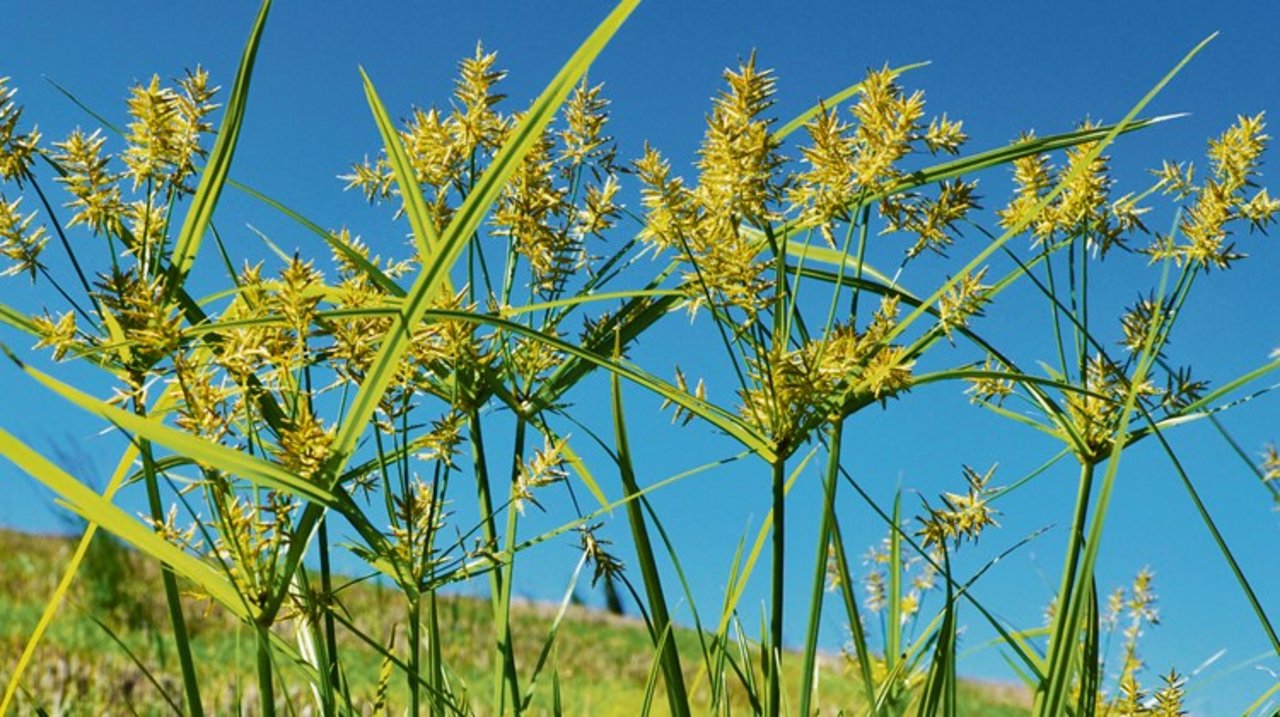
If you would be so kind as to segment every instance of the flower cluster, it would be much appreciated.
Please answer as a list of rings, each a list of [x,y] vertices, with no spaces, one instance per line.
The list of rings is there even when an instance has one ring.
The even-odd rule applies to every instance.
[[[989,503],[995,491],[989,484],[995,470],[994,466],[982,474],[965,465],[963,471],[968,488],[966,494],[944,493],[941,497],[942,507],[934,508],[925,501],[924,505],[927,515],[918,519],[922,526],[917,533],[922,539],[923,545],[944,547],[949,540],[958,545],[967,538],[976,541],[986,527],[998,525],[995,520],[997,512]]]
[[[896,325],[898,306],[896,298],[885,299],[864,333],[860,334],[850,325],[836,323],[825,337],[813,339],[796,349],[775,348],[759,359],[751,359],[748,366],[753,385],[740,393],[740,414],[781,446],[792,448],[816,424],[847,412],[849,406],[885,400],[907,390],[911,384],[911,370],[914,364],[905,347],[887,342]]]
[[[0,77],[0,182],[14,181],[20,185],[31,170],[37,155],[39,142],[41,136],[37,128],[33,127],[25,132],[19,132],[18,128],[25,108],[13,101],[18,89],[8,86],[9,77]]]
[[[1265,230],[1280,213],[1280,199],[1271,198],[1266,188],[1255,189],[1262,155],[1271,137],[1263,133],[1265,125],[1262,113],[1252,117],[1239,116],[1237,123],[1209,143],[1210,176],[1199,185],[1194,184],[1194,165],[1166,162],[1156,173],[1159,187],[1165,192],[1191,201],[1178,227],[1178,236],[1157,234],[1154,242],[1144,250],[1155,260],[1168,258],[1206,270],[1225,269],[1246,255],[1236,250],[1232,237],[1234,224],[1247,222],[1250,230]]]
[[[1013,173],[1017,191],[1008,205],[997,211],[1001,228],[1009,229],[1029,227],[1037,244],[1050,242],[1054,239],[1082,237],[1102,257],[1113,248],[1124,246],[1128,235],[1134,231],[1146,231],[1140,217],[1149,210],[1138,206],[1135,195],[1126,195],[1113,201],[1110,196],[1114,181],[1110,175],[1109,157],[1097,152],[1098,141],[1075,145],[1066,151],[1066,165],[1055,171],[1048,155],[1034,154],[1013,160]],[[1055,186],[1060,186],[1058,194],[1037,212]],[[1034,139],[1033,133],[1026,133],[1019,139],[1025,143]],[[1081,130],[1095,129],[1096,124],[1085,122]]]
[[[744,225],[760,227],[777,218],[782,181],[777,172],[783,161],[778,152],[779,142],[769,129],[773,121],[763,115],[773,103],[776,81],[771,71],[757,69],[754,54],[735,71],[725,70],[724,77],[728,86],[714,100],[696,162],[699,173],[697,186],[687,187],[681,178],[672,176],[670,165],[656,149],[646,146],[643,157],[633,165],[642,185],[642,203],[646,211],[641,237],[658,249],[673,249],[686,267],[681,284],[692,312],[705,305],[742,310],[745,324],[752,324],[770,300],[765,274],[767,262],[760,258],[759,232],[748,231]]]
[[[931,198],[919,192],[893,192],[904,171],[898,164],[913,151],[956,154],[967,139],[960,122],[949,120],[945,114],[924,123],[924,95],[918,91],[907,94],[896,81],[894,72],[886,68],[869,72],[862,83],[859,101],[851,108],[855,123],[841,122],[836,113],[824,107],[806,127],[811,145],[800,149],[808,169],[797,174],[789,184],[787,198],[798,211],[799,225],[817,227],[830,244],[834,244],[833,223],[849,219],[849,210],[864,198],[880,198],[880,213],[887,221],[885,233],[902,231],[916,235],[916,241],[907,253],[912,258],[927,248],[941,253],[951,242],[956,225],[976,206],[976,182],[957,179],[940,183],[937,197]]]
[[[601,87],[582,81],[561,111],[565,125],[559,132],[548,128],[533,144],[505,186],[491,216],[495,236],[505,238],[517,254],[529,263],[532,289],[548,298],[563,292],[568,277],[590,265],[585,238],[602,235],[615,224],[620,215],[612,138],[605,133],[608,104]],[[520,113],[504,114],[497,108],[505,97],[497,89],[507,72],[495,69],[497,56],[478,45],[474,54],[460,62],[452,112],[417,108],[400,133],[413,171],[438,228],[446,227],[459,203],[473,187],[483,168],[522,118]],[[354,165],[344,178],[349,189],[359,189],[372,203],[386,200],[400,193],[386,156]]]

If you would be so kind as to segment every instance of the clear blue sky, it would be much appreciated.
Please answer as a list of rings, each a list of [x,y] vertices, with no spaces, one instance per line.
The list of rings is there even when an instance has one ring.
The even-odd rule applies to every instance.
[[[1030,127],[1043,134],[1068,130],[1085,117],[1114,122],[1195,43],[1215,30],[1222,33],[1150,107],[1149,114],[1188,112],[1190,116],[1120,140],[1113,150],[1120,193],[1148,186],[1144,170],[1167,158],[1202,160],[1205,143],[1244,113],[1264,112],[1280,123],[1280,4],[1236,3],[1229,10],[1192,2],[1060,3],[649,3],[641,6],[592,70],[591,78],[606,83],[623,158],[636,157],[645,139],[666,151],[686,177],[721,70],[752,50],[779,75],[778,117],[786,119],[884,63],[933,62],[903,79],[907,86],[925,90],[930,110],[964,120],[972,151],[998,146]],[[379,146],[356,71],[363,64],[393,114],[447,101],[456,62],[480,40],[499,52],[512,109],[527,103],[607,10],[606,3],[279,2],[267,27],[233,176],[291,205],[324,226],[349,226],[377,246],[398,246],[405,230],[342,189],[336,175]],[[1237,668],[1269,648],[1162,454],[1147,444],[1125,455],[1098,573],[1101,590],[1125,583],[1144,565],[1155,569],[1163,622],[1143,640],[1149,682],[1175,664],[1184,674],[1221,649],[1227,654],[1191,681],[1191,705],[1197,714],[1234,714],[1274,681],[1275,656]],[[122,124],[127,86],[203,62],[218,83],[230,85],[255,3],[76,2],[7,4],[0,76],[11,76],[29,115],[50,140],[91,121],[42,79],[48,76]],[[956,385],[920,389],[885,410],[865,410],[847,426],[849,467],[880,501],[900,486],[930,495],[959,486],[959,466],[1000,464],[998,483],[1018,478],[1056,450],[1049,442],[967,406]],[[1198,364],[1204,376],[1219,383],[1261,363],[1280,343],[1276,240],[1254,236],[1240,242],[1252,259],[1202,281],[1170,349],[1173,362]],[[671,488],[654,500],[682,551],[700,609],[714,620],[733,548],[745,529],[757,529],[769,503],[764,468],[741,462]],[[1033,628],[1056,583],[1076,476],[1066,464],[1002,503],[1002,528],[965,551],[974,567],[1040,526],[1056,526],[984,577],[978,595],[1001,616]],[[1271,612],[1280,614],[1280,577],[1274,551],[1279,523],[1265,492],[1211,429],[1192,426],[1175,434],[1175,448]],[[41,447],[74,446],[98,477],[106,475],[118,444],[93,435],[98,428],[7,369],[1,425]],[[642,456],[642,474],[652,480],[731,452],[733,447],[704,428],[668,429],[652,398],[631,392],[628,411],[648,427],[636,438],[658,448]],[[250,223],[286,247],[318,252],[314,239],[239,195],[228,193],[216,217],[235,254],[264,256]],[[1050,356],[1043,310],[1015,295],[976,327],[1013,346],[1026,365]],[[806,592],[819,489],[816,473],[801,480],[790,501],[790,595]],[[63,528],[34,482],[3,467],[6,497],[0,504],[0,525],[40,531]],[[673,317],[662,336],[639,348],[634,358],[659,374],[670,375],[669,342],[705,351],[707,359],[682,361],[689,372],[720,370],[704,329]],[[1138,258],[1116,257],[1097,274],[1098,316],[1110,315],[1159,280]],[[530,597],[549,598],[562,592],[575,556],[565,541],[539,549],[520,569],[521,589]],[[1280,403],[1268,396],[1232,412],[1223,420],[1251,455],[1280,436]],[[848,549],[858,554],[884,532],[864,506],[844,506]],[[0,288],[0,301],[27,309],[57,304],[56,297],[11,279]],[[967,659],[962,669],[972,675],[1011,680],[997,653],[986,649]],[[985,207],[1001,206],[1011,189],[1006,170],[979,176]],[[745,622],[755,625],[765,586],[758,579],[742,604]],[[833,600],[824,640],[833,649],[843,639]],[[976,648],[989,636],[969,612],[966,645]],[[788,641],[800,642],[805,618],[798,610],[787,617]],[[57,375],[89,386],[92,372],[63,365]],[[626,550],[625,521],[615,518],[605,534]],[[972,237],[953,250],[958,259],[978,251]],[[1150,225],[1165,228],[1173,216],[1158,209]],[[23,349],[27,341],[5,330],[0,338]],[[936,261],[917,276],[948,270]]]

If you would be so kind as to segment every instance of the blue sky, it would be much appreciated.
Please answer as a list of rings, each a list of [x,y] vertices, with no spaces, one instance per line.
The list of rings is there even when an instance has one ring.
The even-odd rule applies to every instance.
[[[1222,33],[1151,106],[1147,114],[1187,112],[1189,116],[1120,140],[1112,151],[1120,193],[1147,187],[1146,169],[1167,159],[1202,161],[1206,141],[1244,113],[1280,117],[1279,6],[1267,2],[1237,3],[1229,11],[1191,2],[1061,3],[646,3],[641,5],[591,71],[592,80],[606,82],[622,158],[636,157],[646,139],[664,150],[686,178],[721,71],[753,50],[779,77],[776,116],[785,120],[883,63],[933,62],[903,78],[905,86],[925,90],[930,110],[964,120],[972,151],[999,146],[1030,127],[1043,134],[1069,130],[1085,117],[1114,122],[1193,45],[1215,30]],[[482,40],[512,73],[505,84],[510,110],[530,100],[608,8],[604,3],[280,3],[269,21],[233,176],[296,208],[323,226],[349,226],[377,245],[397,247],[403,232],[334,178],[379,145],[356,69],[364,65],[393,115],[447,101],[456,62]],[[1191,682],[1192,706],[1200,714],[1234,714],[1275,680],[1276,657],[1232,669],[1267,651],[1267,645],[1163,455],[1152,444],[1125,455],[1098,572],[1101,590],[1125,583],[1144,565],[1155,569],[1163,621],[1143,641],[1149,679],[1175,665],[1185,673],[1221,649],[1227,653]],[[253,3],[77,3],[8,3],[0,76],[10,75],[29,114],[50,140],[93,122],[43,80],[50,77],[121,124],[128,85],[203,62],[218,83],[229,86],[255,7]],[[1054,444],[968,406],[956,385],[926,387],[889,406],[856,415],[846,430],[849,467],[878,501],[887,501],[898,486],[928,495],[959,487],[961,465],[1000,465],[996,482],[1011,481],[1053,454]],[[1173,362],[1195,364],[1217,384],[1258,365],[1280,344],[1275,268],[1280,257],[1274,238],[1242,237],[1250,259],[1231,271],[1203,277],[1170,351]],[[668,489],[654,500],[679,546],[701,610],[715,616],[735,543],[747,528],[754,533],[767,509],[767,471],[742,461]],[[971,551],[974,567],[1039,527],[1055,526],[984,577],[978,594],[1003,617],[1032,628],[1056,584],[1074,488],[1075,470],[1064,464],[1002,503],[1001,527]],[[1212,429],[1195,425],[1173,434],[1175,448],[1263,599],[1273,611],[1280,607],[1280,576],[1273,559],[1278,520],[1265,493]],[[116,445],[10,370],[1,379],[13,408],[0,414],[0,425],[41,446],[75,445],[101,476],[108,470]],[[654,480],[732,451],[732,446],[705,428],[670,429],[651,397],[632,391],[627,411],[646,428],[636,438],[658,448],[641,456],[641,474]],[[250,224],[288,249],[317,250],[312,238],[241,196],[228,193],[216,217],[235,254],[265,256]],[[1050,357],[1042,306],[1017,293],[975,326],[1031,364]],[[672,316],[661,337],[637,348],[636,359],[658,374],[670,375],[669,345],[689,346],[699,356],[681,362],[689,373],[724,371],[700,325]],[[792,493],[789,594],[806,594],[819,489],[813,470]],[[1109,258],[1096,274],[1098,316],[1109,316],[1159,280],[1140,257]],[[5,467],[0,474],[11,487],[0,507],[0,524],[39,531],[63,528],[31,481]],[[1226,415],[1224,421],[1251,456],[1280,435],[1280,404],[1266,396]],[[540,548],[521,571],[523,591],[538,599],[559,595],[573,565],[569,542]],[[884,532],[866,508],[849,501],[845,532],[850,551],[859,554]],[[56,297],[12,280],[0,287],[0,301],[26,309],[56,305]],[[979,175],[984,207],[1001,206],[1012,190],[1006,170]],[[967,673],[1011,680],[994,650],[967,659]],[[958,265],[924,259],[903,277],[920,285]],[[743,602],[744,622],[754,625],[765,587],[761,579]],[[795,610],[787,619],[788,641],[800,642],[805,617]],[[90,371],[62,365],[57,375],[92,386]],[[967,644],[977,647],[989,636],[970,614]],[[981,246],[973,235],[953,249],[953,259],[966,259]],[[833,649],[843,637],[838,619],[830,619],[823,640]],[[606,535],[626,547],[625,522],[615,518]],[[1150,215],[1152,227],[1167,227],[1173,216],[1164,206]],[[603,382],[577,396],[588,411]],[[0,337],[22,349],[27,341],[5,331]],[[883,257],[902,249],[887,237]]]

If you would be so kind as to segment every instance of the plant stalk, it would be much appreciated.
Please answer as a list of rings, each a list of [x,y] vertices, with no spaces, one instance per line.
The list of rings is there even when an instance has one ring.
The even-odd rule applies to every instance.
[[[162,565],[161,575],[170,621],[173,631],[182,675],[187,707],[192,717],[200,717],[204,714],[188,633],[182,608],[175,574],[168,565]],[[164,525],[165,519],[150,441],[139,438],[138,443],[151,518],[158,527]],[[134,412],[140,416],[145,416],[145,409],[135,394],[134,401]]]
[[[786,480],[785,459],[780,458],[771,464],[772,472],[773,525],[772,546],[771,603],[769,651],[763,657],[768,678],[768,691],[767,714],[771,717],[777,717],[780,713],[780,673],[783,630],[784,596],[785,504],[785,486]]]
[[[259,625],[255,625],[255,630],[257,647],[256,654],[257,670],[259,686],[259,701],[261,714],[265,717],[274,717],[275,713],[274,691],[269,628]]]
[[[328,677],[329,694],[325,695],[323,701],[326,715],[336,712],[336,695],[339,688],[339,660],[337,652],[335,621],[332,612],[332,578],[330,564],[329,543],[327,527],[327,517],[320,520],[318,537],[321,578],[321,589],[325,643],[326,663],[323,667]]]
[[[1058,594],[1051,635],[1047,665],[1062,664],[1060,654],[1069,649],[1074,637],[1065,633],[1069,630],[1068,617],[1071,612],[1069,602],[1074,592],[1076,577],[1080,560],[1080,554],[1084,546],[1084,529],[1087,518],[1094,474],[1094,465],[1087,461],[1082,463],[1076,505]],[[1038,691],[1036,703],[1038,710],[1046,693],[1050,691],[1050,681],[1069,680],[1069,674],[1057,674],[1049,673]]]
[[[826,583],[828,550],[831,538],[832,524],[838,480],[844,419],[839,417],[831,423],[828,463],[825,476],[823,506],[820,521],[809,610],[809,620],[806,635],[801,685],[800,709],[799,714],[805,716],[813,714],[811,706],[814,695],[815,685],[817,642]]]
[[[498,566],[496,571],[505,573],[501,580],[498,610],[495,616],[498,633],[498,646],[501,656],[494,678],[494,695],[495,715],[504,714],[504,698],[508,688],[510,693],[514,712],[518,716],[521,711],[520,693],[511,632],[510,612],[517,528],[519,512],[513,500],[507,504],[507,517],[503,550],[506,554],[506,564]],[[512,467],[509,489],[509,494],[513,497],[516,483],[523,468],[523,456],[526,437],[527,419],[522,415],[517,417],[513,442]]]
[[[624,495],[629,499],[625,506],[646,594],[652,624],[651,635],[656,647],[660,649],[659,659],[662,667],[671,714],[675,717],[687,717],[691,714],[674,632],[670,619],[658,569],[640,501],[633,498],[640,493],[631,458],[625,422],[622,411],[620,381],[615,373],[612,380],[614,418],[617,458]],[[615,345],[615,360],[620,349]]]

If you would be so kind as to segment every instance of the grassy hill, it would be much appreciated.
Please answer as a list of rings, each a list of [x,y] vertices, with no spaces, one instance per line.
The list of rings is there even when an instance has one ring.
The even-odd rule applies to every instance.
[[[165,611],[157,567],[104,538],[97,539],[75,588],[24,677],[18,714],[161,714],[176,711],[169,701],[180,703],[178,667],[164,631]],[[633,716],[640,712],[649,678],[652,649],[642,621],[573,606],[560,628],[547,667],[536,684],[530,715],[550,713],[553,669],[566,715]],[[68,539],[0,531],[0,681],[7,682],[20,652],[60,576],[74,543]],[[255,712],[253,635],[191,596],[188,611],[206,705],[214,715]],[[441,646],[456,692],[466,690],[481,715],[488,706],[492,649],[491,614],[487,601],[457,596],[440,599],[437,616],[450,643]],[[380,645],[404,646],[403,609],[395,594],[367,583],[343,588],[339,598],[352,625]],[[364,715],[374,713],[380,674],[388,674],[386,662],[365,641],[348,631],[339,640],[352,700]],[[529,604],[514,609],[514,632],[523,690],[555,617],[556,606]],[[966,682],[961,688],[965,714],[1001,716],[1027,714],[1025,693],[1013,688]],[[822,714],[859,714],[861,701],[843,658],[829,657],[820,674]],[[284,684],[276,696],[287,701],[285,714],[309,714],[314,703],[297,667],[282,664],[277,671]],[[700,662],[696,634],[683,629],[677,637],[690,683],[704,706],[708,688],[697,672]],[[386,692],[389,714],[402,714],[402,677],[391,673]],[[750,705],[744,692],[735,706],[735,713],[750,714]],[[653,714],[666,712],[659,684]],[[784,693],[797,694],[793,676]],[[279,633],[293,641],[287,622]]]

